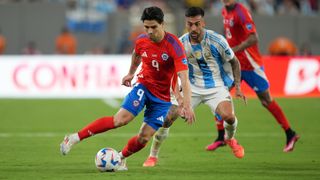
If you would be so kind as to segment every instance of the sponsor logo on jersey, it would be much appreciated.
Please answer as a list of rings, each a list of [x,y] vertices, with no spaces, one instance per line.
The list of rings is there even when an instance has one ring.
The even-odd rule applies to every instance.
[[[169,57],[168,54],[164,53],[160,56],[163,58],[161,59],[165,61],[168,60]]]
[[[148,57],[146,52],[145,50],[141,56],[144,57]]]

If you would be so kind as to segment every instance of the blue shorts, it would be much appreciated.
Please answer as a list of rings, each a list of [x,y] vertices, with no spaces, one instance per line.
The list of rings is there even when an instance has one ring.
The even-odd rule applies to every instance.
[[[162,126],[168,111],[171,106],[171,102],[168,102],[160,99],[154,96],[144,85],[137,83],[130,92],[125,98],[122,104],[122,107],[130,112],[135,116],[137,116],[142,110],[146,105],[146,108],[144,114],[144,122],[146,123],[154,129],[157,130]]]
[[[263,92],[269,88],[269,83],[265,73],[263,67],[259,67],[261,68],[250,71],[246,71],[242,70],[241,73],[241,79],[245,81],[256,93],[260,93]]]

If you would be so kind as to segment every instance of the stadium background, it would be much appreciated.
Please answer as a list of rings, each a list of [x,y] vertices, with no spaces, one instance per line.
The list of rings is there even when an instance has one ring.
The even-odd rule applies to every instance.
[[[34,41],[40,50],[45,54],[55,54],[55,39],[60,32],[62,27],[67,24],[74,29],[74,34],[78,41],[78,49],[77,54],[83,54],[89,51],[96,46],[108,49],[107,52],[113,54],[129,52],[131,42],[135,31],[142,31],[137,27],[141,27],[140,17],[143,7],[155,4],[165,9],[168,30],[180,36],[184,31],[184,8],[186,5],[183,0],[171,1],[152,1],[138,0],[119,1],[122,2],[132,2],[131,6],[127,7],[118,6],[111,0],[76,1],[72,0],[65,1],[51,0],[46,1],[42,0],[35,0],[30,3],[26,0],[16,0],[20,3],[0,3],[0,25],[2,32],[6,37],[8,42],[5,54],[21,54],[21,50],[26,46],[29,41]],[[299,49],[305,42],[311,47],[314,54],[319,54],[320,50],[320,19],[318,10],[308,14],[298,13],[292,15],[288,12],[284,14],[264,15],[257,12],[253,14],[259,35],[260,41],[259,46],[263,54],[268,54],[268,46],[275,38],[283,36],[292,40]],[[206,2],[206,21],[207,27],[222,34],[223,26],[220,14],[221,3],[217,5],[213,2],[220,2],[220,0]],[[66,2],[79,2],[75,4]],[[279,0],[273,0],[275,4]],[[99,6],[98,2],[104,2]]]
[[[142,114],[126,127],[108,132],[97,136],[76,146],[68,156],[62,158],[59,152],[59,144],[65,134],[77,130],[94,119],[115,113],[125,92],[122,87],[115,85],[126,71],[130,60],[126,54],[130,51],[132,36],[141,30],[139,18],[143,7],[152,4],[161,5],[169,16],[168,29],[180,36],[184,30],[183,11],[189,1],[100,1],[24,0],[0,1],[0,22],[1,34],[6,37],[7,44],[4,55],[0,55],[0,179],[167,179],[316,179],[320,177],[319,133],[320,85],[320,32],[318,4],[314,12],[302,10],[298,13],[280,12],[278,3],[283,1],[273,0],[274,6],[276,3],[279,11],[269,14],[256,12],[253,17],[256,23],[260,39],[260,47],[268,67],[268,76],[272,77],[271,88],[275,86],[284,92],[290,78],[290,92],[308,91],[297,95],[277,94],[277,99],[301,138],[294,152],[287,154],[281,152],[286,139],[272,116],[262,107],[256,98],[250,98],[247,107],[240,101],[235,100],[236,113],[240,122],[237,137],[246,150],[246,157],[241,160],[234,158],[229,148],[222,148],[214,152],[205,152],[203,148],[217,136],[211,111],[203,105],[196,110],[197,120],[196,125],[188,126],[179,119],[172,128],[170,136],[163,146],[160,155],[159,166],[152,169],[146,169],[141,166],[148,154],[149,146],[128,160],[129,172],[98,173],[93,164],[94,154],[105,145],[121,149],[129,137],[136,133],[141,123]],[[267,56],[269,43],[279,36],[290,38],[298,48],[306,43],[311,47],[313,56],[302,56],[297,49],[295,56]],[[64,25],[69,25],[78,41],[78,49],[76,55],[69,56],[57,55],[55,51],[55,39]],[[204,5],[207,11],[206,18],[208,28],[221,33],[223,26],[217,9],[219,2],[214,1],[193,1]],[[80,77],[87,72],[81,70],[92,67],[94,72],[99,65],[107,70],[106,74],[92,75],[93,81],[95,77],[105,79],[106,84],[95,84],[89,80],[90,86],[84,86],[85,82]],[[36,56],[22,55],[22,50],[29,41],[34,41],[42,54]],[[88,11],[96,1],[102,3],[99,8],[103,15],[92,14]],[[91,50],[98,47],[104,49],[97,56]],[[15,77],[13,71],[21,68],[25,71]],[[46,67],[37,77],[37,67]],[[59,74],[60,67],[71,74]],[[114,72],[119,72],[117,79],[110,79]],[[79,10],[84,16],[78,16],[72,10]],[[54,86],[48,89],[49,84]],[[268,1],[261,0],[256,3]]]

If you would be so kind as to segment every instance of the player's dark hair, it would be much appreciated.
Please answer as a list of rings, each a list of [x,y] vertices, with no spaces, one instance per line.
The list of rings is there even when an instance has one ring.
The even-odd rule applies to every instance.
[[[194,17],[200,15],[203,17],[204,17],[204,10],[202,8],[198,7],[192,7],[188,8],[185,12],[185,17]]]
[[[143,23],[146,20],[154,20],[158,22],[160,25],[164,20],[164,16],[163,12],[159,7],[153,6],[151,7],[145,8],[142,14],[141,19]]]

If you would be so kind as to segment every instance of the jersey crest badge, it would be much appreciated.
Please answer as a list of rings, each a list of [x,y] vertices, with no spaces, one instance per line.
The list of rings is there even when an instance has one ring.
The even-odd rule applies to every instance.
[[[134,108],[135,107],[139,106],[139,104],[140,104],[138,100],[134,100],[133,103]]]
[[[249,23],[247,25],[246,23],[246,27],[248,30],[252,30],[252,25],[253,24]]]
[[[184,58],[183,60],[182,58],[182,63],[186,65],[188,64],[188,62],[186,58]]]
[[[231,54],[230,50],[228,49],[224,51],[226,52],[225,53],[230,56]]]
[[[148,57],[146,52],[145,50],[141,56],[144,57]]]
[[[203,49],[203,53],[204,57],[208,59],[208,57],[209,59],[211,55],[210,50],[208,47],[206,47]]]
[[[162,60],[167,61],[169,57],[166,53],[164,53],[161,55],[162,59]]]
[[[202,58],[202,54],[201,51],[195,51],[194,54],[196,58],[197,59],[201,59]]]

